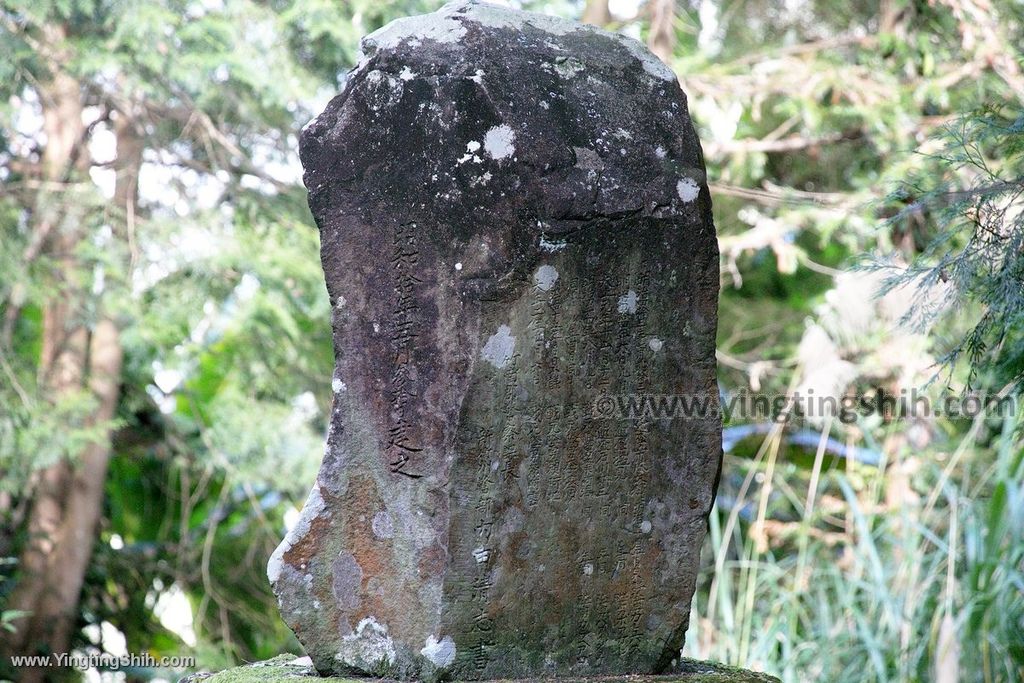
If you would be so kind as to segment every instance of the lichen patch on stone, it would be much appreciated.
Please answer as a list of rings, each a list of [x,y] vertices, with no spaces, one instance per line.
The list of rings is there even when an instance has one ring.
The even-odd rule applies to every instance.
[[[453,639],[449,636],[445,636],[439,640],[433,634],[427,638],[424,648],[421,649],[420,654],[437,667],[440,668],[445,668],[449,666],[454,662],[456,654],[456,647]]]
[[[681,200],[688,203],[694,200],[699,196],[700,186],[694,179],[686,177],[679,180],[676,186],[677,193]]]
[[[332,563],[332,591],[337,604],[343,611],[348,611],[357,607],[359,603],[359,592],[363,577],[363,570],[350,552],[342,550]]]
[[[533,277],[534,284],[540,291],[549,291],[554,287],[559,277],[557,270],[552,265],[543,265],[538,268]]]
[[[387,667],[396,657],[395,647],[386,626],[379,623],[372,615],[361,620],[354,632],[343,637],[339,649],[335,655],[335,659],[347,666],[368,671]]]
[[[490,337],[481,350],[481,357],[495,367],[500,369],[505,367],[511,359],[513,354],[515,343],[515,339],[511,333],[511,328],[507,325],[500,325],[496,333]]]
[[[487,131],[484,140],[484,149],[491,157],[497,160],[508,158],[515,152],[515,148],[514,144],[515,136],[514,131],[507,125],[502,124],[494,127]]]
[[[542,250],[550,252],[557,252],[567,247],[568,243],[564,241],[555,241],[549,240],[543,235],[541,235],[539,241],[539,246]]]
[[[398,47],[402,43],[408,41],[411,45],[415,40],[417,44],[423,40],[431,40],[441,43],[455,43],[465,36],[466,29],[462,21],[454,16],[459,6],[453,3],[432,14],[397,19],[365,37],[362,42],[362,49],[367,54],[372,54],[378,50]]]

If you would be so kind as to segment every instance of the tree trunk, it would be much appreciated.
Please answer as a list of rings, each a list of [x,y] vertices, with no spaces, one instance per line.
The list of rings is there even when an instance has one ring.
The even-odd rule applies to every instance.
[[[50,402],[55,404],[80,390],[84,377],[88,342],[86,330],[74,322],[71,314],[81,296],[75,285],[76,270],[72,254],[81,237],[72,207],[65,207],[58,190],[41,189],[33,210],[34,228],[41,250],[53,255],[61,280],[54,284],[55,294],[44,307],[39,372],[40,382]],[[47,643],[40,635],[49,629],[49,619],[38,610],[43,596],[52,588],[48,578],[64,515],[64,499],[70,473],[68,462],[62,460],[40,471],[27,523],[28,539],[19,559],[19,580],[8,601],[7,608],[28,613],[13,623],[17,631],[9,637],[7,647],[14,653],[35,652]],[[67,73],[54,71],[50,79],[39,83],[38,90],[46,142],[40,165],[43,180],[53,184],[65,182],[73,175],[85,128],[82,122],[82,103],[79,83]],[[66,38],[62,28],[49,27],[42,32],[46,46],[58,46]],[[54,47],[54,56],[65,57],[60,48]]]
[[[647,6],[650,13],[650,25],[647,44],[649,49],[666,64],[670,64],[676,43],[675,26],[675,0],[651,0]]]
[[[611,16],[609,8],[608,0],[587,0],[581,20],[582,23],[591,24],[600,27],[604,27],[611,23]]]
[[[16,630],[2,647],[6,654],[65,653],[70,650],[79,612],[79,601],[103,508],[104,486],[110,454],[109,434],[41,471],[27,522],[29,537],[19,559],[19,577],[6,608],[28,612],[14,623]],[[87,428],[110,424],[118,404],[123,355],[116,323],[102,314],[102,302],[96,302],[100,315],[90,331],[85,314],[85,295],[76,276],[84,266],[76,260],[76,248],[84,238],[80,209],[57,192],[39,198],[35,214],[41,249],[58,263],[61,280],[43,310],[43,334],[39,366],[41,383],[51,404],[88,389],[95,407],[85,420]],[[47,142],[42,165],[44,180],[63,182],[76,172],[83,176],[89,164],[79,82],[59,69],[67,55],[57,46],[52,52],[51,78],[39,86]],[[124,114],[115,121],[118,145],[114,203],[126,213],[123,225],[132,225],[143,145],[131,119]],[[48,680],[59,674],[52,669],[21,669],[19,679],[23,683]],[[59,46],[65,37],[63,29],[50,26],[42,30],[50,45]]]
[[[48,619],[50,651],[69,652],[74,627],[77,621],[79,597],[93,549],[98,524],[102,514],[104,487],[110,454],[109,441],[86,445],[65,488],[64,518],[54,546],[49,569],[49,589],[40,598],[38,611]],[[91,420],[95,424],[109,423],[115,414],[119,392],[122,358],[118,329],[112,321],[104,319],[97,323],[91,334],[89,353],[89,387],[97,401],[97,409]]]

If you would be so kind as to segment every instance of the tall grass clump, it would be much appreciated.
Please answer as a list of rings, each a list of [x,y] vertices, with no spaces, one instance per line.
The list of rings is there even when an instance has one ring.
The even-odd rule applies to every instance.
[[[788,681],[881,683],[886,681],[1013,682],[1024,680],[1024,443],[1017,416],[996,420],[981,415],[967,425],[939,424],[944,438],[923,448],[912,447],[897,424],[883,436],[882,464],[870,467],[824,456],[822,447],[809,470],[779,455],[785,432],[780,428],[770,433],[752,459],[728,455],[720,500],[710,518],[710,553],[694,604],[686,654],[769,671]],[[822,429],[822,445],[832,428]]]

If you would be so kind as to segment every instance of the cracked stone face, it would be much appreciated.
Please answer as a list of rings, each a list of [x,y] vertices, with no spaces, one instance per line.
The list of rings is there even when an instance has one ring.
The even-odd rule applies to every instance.
[[[344,89],[302,133],[300,150],[312,212],[321,231],[322,261],[334,314],[334,402],[324,462],[301,515],[267,567],[283,615],[322,674],[356,672],[405,677],[476,679],[671,671],[679,656],[721,457],[719,418],[624,414],[632,395],[698,395],[716,407],[715,348],[718,255],[702,156],[681,89],[669,70],[635,41],[564,20],[479,4],[452,4],[433,14],[396,21],[363,40],[364,60],[349,74]]]

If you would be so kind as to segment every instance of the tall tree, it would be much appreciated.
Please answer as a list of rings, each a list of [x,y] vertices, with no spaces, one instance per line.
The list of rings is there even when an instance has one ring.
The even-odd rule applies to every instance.
[[[83,87],[74,75],[61,68],[71,57],[67,43],[67,25],[47,23],[25,31],[25,37],[35,45],[41,68],[36,92],[40,104],[46,141],[37,167],[27,174],[38,178],[45,189],[39,191],[32,215],[32,238],[25,258],[51,257],[55,265],[50,295],[42,303],[43,325],[39,366],[41,399],[55,406],[86,391],[91,404],[82,416],[86,423],[103,431],[113,417],[120,379],[121,353],[116,325],[106,319],[90,326],[84,314],[83,267],[76,254],[86,234],[82,207],[61,199],[59,188],[85,179],[90,163],[83,114]],[[5,646],[8,653],[27,653],[42,643],[54,652],[66,652],[99,515],[108,454],[108,433],[36,473],[38,484],[28,517],[29,538],[19,560],[23,577],[9,599],[10,608],[23,615],[13,623],[16,630]],[[22,680],[43,680],[44,670],[26,671]]]
[[[671,63],[673,58],[676,44],[675,25],[675,0],[650,0],[647,7],[650,17],[647,45],[650,50],[664,62]]]
[[[608,0],[587,0],[580,20],[584,23],[590,24],[601,27],[607,26],[611,21],[611,15]]]

